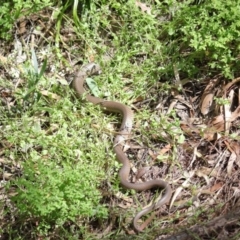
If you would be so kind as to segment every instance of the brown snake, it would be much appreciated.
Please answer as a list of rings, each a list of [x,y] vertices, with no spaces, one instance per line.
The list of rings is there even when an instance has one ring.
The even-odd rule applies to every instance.
[[[72,85],[78,97],[82,97],[91,103],[100,105],[104,110],[111,112],[116,112],[121,114],[123,118],[120,129],[114,141],[114,150],[116,154],[118,160],[122,165],[119,174],[120,181],[123,186],[128,189],[133,189],[139,191],[147,190],[154,188],[160,188],[165,190],[163,195],[161,199],[151,205],[144,208],[134,216],[133,225],[136,231],[141,232],[143,227],[139,227],[137,223],[140,218],[150,212],[158,208],[166,203],[170,200],[172,192],[170,185],[166,182],[162,180],[153,180],[142,183],[131,183],[128,181],[130,170],[130,163],[128,159],[123,151],[123,145],[127,138],[129,138],[131,132],[133,121],[133,113],[131,109],[127,106],[121,103],[113,101],[106,101],[100,98],[96,97],[86,94],[84,87],[84,83],[87,77],[91,75],[95,74],[100,71],[100,66],[94,63],[90,63],[81,68],[81,69],[73,80]]]

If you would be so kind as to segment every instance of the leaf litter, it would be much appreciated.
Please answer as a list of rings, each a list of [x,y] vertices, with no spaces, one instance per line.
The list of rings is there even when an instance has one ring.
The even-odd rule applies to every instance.
[[[240,91],[239,85],[240,77],[228,82],[221,74],[205,80],[198,85],[201,90],[196,93],[189,82],[182,83],[176,67],[174,65],[175,81],[175,87],[173,86],[164,104],[160,100],[153,110],[157,115],[166,114],[174,110],[180,120],[180,126],[185,138],[178,144],[174,161],[170,162],[168,158],[172,155],[174,143],[169,142],[157,143],[153,136],[153,148],[144,147],[144,139],[139,143],[132,141],[126,149],[130,156],[138,156],[137,163],[132,164],[133,175],[131,181],[146,181],[160,177],[169,181],[174,191],[172,198],[168,206],[163,207],[154,215],[155,223],[163,228],[171,227],[176,228],[181,228],[188,224],[188,218],[197,214],[198,222],[209,222],[198,231],[195,227],[189,228],[204,239],[204,236],[212,235],[217,226],[221,226],[221,230],[215,233],[215,237],[227,235],[229,231],[228,224],[236,222],[236,215],[231,212],[236,206],[236,213],[239,213],[240,181],[240,146],[239,141]],[[4,148],[12,148],[3,142],[1,144],[0,154],[1,159],[0,164],[3,170],[1,174],[2,183],[9,180],[12,175],[19,172],[19,168],[2,157]],[[126,210],[137,205],[132,197],[117,192],[113,194],[111,204]],[[10,108],[14,101],[10,89],[1,87],[0,94],[3,104]],[[152,197],[152,192],[144,192],[137,195],[139,202],[148,202]],[[151,8],[144,3],[136,1],[136,5],[140,8],[143,13],[151,14]],[[110,223],[99,237],[100,238],[115,228],[116,215]],[[27,19],[22,19],[19,30],[19,34],[26,34]],[[16,67],[12,74],[14,79],[18,84],[20,81],[18,72],[22,70]],[[46,96],[50,95],[54,99],[59,100],[58,95],[42,90],[42,94]],[[25,56],[19,46],[17,50],[18,59],[25,60]],[[8,58],[0,54],[0,61],[6,65],[2,68],[7,68]],[[135,104],[144,104],[141,98],[137,98]],[[7,198],[3,190],[0,196],[1,200]],[[161,135],[168,137],[167,131],[162,130]],[[168,237],[158,237],[155,239],[172,239]],[[43,35],[48,36],[47,29]],[[162,226],[162,219],[166,222]],[[200,214],[196,213],[200,208]],[[31,21],[35,20],[34,16]],[[128,220],[125,225],[129,224]],[[129,231],[128,227],[124,227]],[[188,239],[183,237],[180,239]]]

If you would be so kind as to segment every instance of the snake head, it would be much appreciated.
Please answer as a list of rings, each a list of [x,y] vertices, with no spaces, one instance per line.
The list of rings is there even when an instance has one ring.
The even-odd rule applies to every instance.
[[[102,72],[101,71],[100,65],[93,62],[91,63],[89,63],[83,66],[80,71],[84,72],[84,74],[85,72],[87,76],[94,75],[98,75]]]

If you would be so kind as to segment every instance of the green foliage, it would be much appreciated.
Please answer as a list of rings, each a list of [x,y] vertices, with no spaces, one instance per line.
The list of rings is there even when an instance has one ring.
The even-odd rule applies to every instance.
[[[4,1],[1,3],[0,12],[0,25],[1,27],[0,38],[9,39],[11,36],[10,30],[11,30],[16,20],[22,16],[26,16],[32,13],[34,13],[48,6],[52,5],[52,2],[49,0],[28,0],[24,1],[18,0],[7,0],[9,1]]]
[[[29,158],[23,165],[24,173],[22,177],[13,182],[18,188],[18,194],[11,199],[17,207],[20,215],[27,218],[37,218],[40,224],[53,223],[61,226],[62,225],[69,220],[75,222],[77,217],[88,217],[104,218],[108,215],[106,209],[103,205],[99,205],[100,193],[96,188],[96,177],[98,174],[98,170],[93,168],[89,168],[87,164],[81,161],[73,164],[67,163],[58,164],[50,159],[47,162],[43,160],[43,156],[33,151],[31,151]]]
[[[40,229],[48,229],[53,225],[61,226],[70,220],[75,223],[79,220],[92,217],[100,219],[106,218],[107,214],[107,210],[104,204],[99,204],[101,197],[99,186],[105,175],[103,168],[105,155],[104,150],[104,144],[97,143],[92,139],[96,138],[94,131],[90,125],[92,118],[91,116],[82,117],[80,121],[77,115],[72,109],[77,107],[68,98],[60,100],[49,108],[42,97],[38,102],[29,107],[27,112],[22,111],[21,121],[11,121],[8,126],[5,132],[7,141],[15,146],[16,151],[6,152],[6,155],[21,162],[22,168],[22,176],[9,182],[9,187],[13,186],[17,186],[15,195],[11,199],[17,209],[18,216],[26,220],[38,220]],[[36,120],[34,116],[42,111],[49,115],[49,122],[42,125],[40,121]],[[50,130],[53,128],[54,133],[47,134],[46,130]],[[50,124],[50,128],[45,129],[46,124]]]
[[[58,2],[58,6],[54,9],[57,22],[56,42],[49,43],[56,46],[58,53],[65,52],[73,62],[80,60],[85,61],[89,50],[93,50],[95,60],[103,66],[103,73],[90,82],[90,89],[94,89],[95,95],[106,96],[129,105],[139,99],[145,98],[151,101],[151,106],[156,106],[159,101],[157,91],[167,98],[172,87],[171,81],[174,77],[173,64],[178,68],[180,79],[196,77],[203,71],[208,74],[222,73],[229,77],[234,76],[239,67],[238,57],[239,43],[239,1],[225,1],[221,0],[207,1],[195,1],[199,5],[194,5],[193,1],[166,0],[162,1],[148,1],[152,14],[141,11],[136,5],[136,1],[67,0]],[[61,226],[70,221],[81,227],[90,223],[89,218],[103,220],[107,215],[107,208],[101,202],[100,184],[107,179],[113,192],[117,192],[119,188],[117,174],[120,164],[111,160],[115,159],[112,149],[110,135],[103,133],[107,124],[103,119],[109,119],[115,123],[120,121],[110,114],[104,117],[98,107],[76,101],[72,103],[72,96],[68,95],[69,90],[56,84],[56,79],[49,79],[44,76],[47,64],[54,63],[56,73],[67,69],[63,63],[54,61],[63,59],[55,57],[54,50],[52,59],[38,64],[35,52],[31,52],[34,67],[25,65],[25,73],[21,77],[24,81],[24,87],[19,87],[15,93],[14,105],[9,111],[17,107],[17,117],[11,112],[12,119],[7,118],[2,120],[5,141],[12,147],[10,151],[6,150],[5,156],[18,162],[22,165],[21,176],[9,183],[10,188],[17,189],[17,194],[11,199],[23,221],[37,222],[41,228],[54,229],[56,225]],[[147,145],[151,135],[159,142],[168,141],[174,146],[185,140],[180,128],[180,123],[174,112],[165,117],[147,110],[142,109],[135,114],[136,122],[143,122],[140,128],[142,142]],[[9,31],[17,18],[37,11],[52,4],[50,0],[38,1],[21,1],[13,0],[2,3],[0,10],[0,23],[2,29],[0,37],[9,38]],[[65,24],[76,32],[76,39],[73,32],[65,37],[73,36],[74,41],[63,41],[64,50],[61,49],[62,34],[60,30]],[[53,98],[42,94],[43,89],[61,98]],[[105,61],[105,57],[111,55],[110,60]],[[163,83],[159,88],[159,78]],[[111,174],[105,174],[110,168]],[[95,79],[98,87],[95,89]],[[125,215],[118,219],[125,219]],[[0,112],[2,116],[7,113]]]
[[[84,117],[79,118],[78,110],[80,102],[74,103],[69,99],[73,96],[64,94],[64,97],[61,96],[61,89],[52,86],[50,94],[54,94],[58,97],[59,101],[54,101],[50,97],[42,96],[41,89],[49,89],[51,82],[44,76],[48,61],[44,60],[40,68],[35,51],[32,49],[31,63],[28,61],[22,65],[22,76],[25,80],[25,87],[19,89],[15,93],[15,106],[8,112],[15,117],[8,121],[8,125],[5,131],[6,140],[15,146],[16,151],[5,152],[6,156],[21,162],[22,170],[20,177],[8,182],[9,190],[12,186],[16,187],[16,194],[11,199],[17,210],[16,215],[24,221],[38,221],[38,229],[41,233],[45,233],[53,226],[61,227],[70,221],[78,225],[78,222],[88,218],[103,219],[108,215],[107,209],[104,204],[99,204],[102,195],[98,189],[105,175],[103,169],[105,154],[105,146],[103,143],[95,142],[96,136],[95,130],[91,128],[90,124],[94,117],[82,112]],[[19,118],[16,118],[12,111],[17,112]],[[47,119],[39,117],[41,115],[48,115]]]
[[[107,46],[99,44],[107,35],[111,40],[109,46],[115,50],[111,64],[117,68],[121,72],[129,72],[130,62],[138,61],[136,56],[138,53],[151,54],[143,61],[139,60],[132,70],[134,77],[134,81],[139,85],[134,88],[138,91],[146,89],[146,84],[155,82],[159,75],[167,79],[174,77],[173,64],[178,68],[181,78],[189,77],[194,78],[204,71],[209,74],[219,72],[230,78],[234,77],[238,71],[239,67],[239,38],[240,30],[239,1],[226,1],[222,0],[208,1],[198,1],[198,4],[194,4],[193,1],[178,1],[174,0],[162,1],[157,1],[155,5],[151,5],[151,14],[142,13],[135,5],[134,1],[121,2],[111,1],[106,3],[96,0],[91,2],[91,10],[84,11],[81,18],[81,27],[77,33],[82,40],[85,40],[87,47],[97,49],[100,55],[109,50]],[[142,77],[141,86],[138,77]],[[115,70],[114,75],[118,74]]]
[[[25,76],[27,80],[27,83],[26,90],[20,94],[25,103],[26,102],[33,104],[34,102],[39,100],[41,96],[41,94],[37,89],[38,84],[42,77],[46,68],[47,64],[47,60],[45,59],[41,68],[40,70],[39,68],[37,58],[34,50],[32,48],[32,64],[33,66],[29,65],[31,66],[25,68]]]
[[[171,45],[174,62],[178,61],[185,72],[187,68],[191,70],[190,74],[198,73],[198,67],[202,66],[206,64],[210,67],[211,71],[220,71],[227,77],[232,78],[239,67],[238,52],[240,44],[240,17],[239,13],[240,9],[240,2],[232,0],[229,1],[219,0],[213,1],[205,1],[198,5],[180,5],[171,21],[162,25],[167,29],[168,35],[172,40]]]
[[[224,106],[222,105],[229,105],[230,103],[229,99],[224,98],[220,98],[214,97],[214,102],[215,100],[216,104]]]

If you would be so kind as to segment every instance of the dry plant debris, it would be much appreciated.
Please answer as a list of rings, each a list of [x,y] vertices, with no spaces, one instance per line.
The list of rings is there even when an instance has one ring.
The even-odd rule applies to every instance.
[[[126,152],[132,159],[137,158],[137,163],[132,160],[132,182],[143,181],[162,177],[171,183],[174,191],[171,202],[152,215],[150,219],[155,219],[154,224],[160,228],[181,229],[191,225],[192,219],[197,218],[202,225],[192,226],[188,231],[184,230],[172,236],[168,231],[165,236],[159,236],[155,239],[167,239],[171,240],[180,239],[192,239],[193,235],[202,239],[227,239],[228,236],[236,234],[238,230],[240,171],[239,119],[240,115],[240,78],[226,80],[221,74],[210,78],[206,77],[203,81],[196,83],[192,80],[181,80],[176,66],[172,66],[175,74],[175,84],[170,87],[169,94],[160,96],[158,104],[152,107],[153,117],[161,119],[162,116],[175,110],[182,131],[185,137],[178,145],[176,149],[173,142],[164,128],[159,130],[164,141],[160,143],[156,141],[159,133],[151,135],[151,148],[144,145],[144,138],[138,138],[137,142],[132,139],[126,147]],[[24,81],[21,77],[22,70],[21,65],[26,59],[22,44],[29,45],[24,39],[33,39],[32,45],[38,52],[41,61],[46,53],[41,56],[41,47],[53,41],[54,30],[53,25],[52,12],[44,12],[20,19],[17,23],[17,37],[12,51],[6,47],[0,54],[0,74],[11,79],[14,87],[0,87],[0,94],[2,105],[8,110],[15,106],[15,98],[12,93],[23,86]],[[6,149],[11,150],[13,146],[3,139],[0,146],[0,165],[2,169],[1,173],[0,200],[6,200],[6,204],[9,204],[7,195],[4,189],[4,184],[14,176],[21,175],[22,168],[21,164],[5,158],[3,153]],[[112,209],[116,208],[124,210],[138,207],[132,196],[122,195],[120,191],[109,195],[109,190],[107,190],[105,201],[110,205]],[[101,232],[97,238],[102,238],[117,228],[117,214],[115,210],[109,216],[109,221],[101,226],[94,223],[91,231]],[[68,39],[75,40],[74,31],[66,27],[61,30],[64,54],[69,54],[66,48]],[[57,82],[63,86],[67,84],[66,77],[72,73],[76,59],[71,60],[72,69],[67,69],[60,74],[55,75]],[[132,106],[135,110],[139,111],[151,101],[138,97]],[[153,192],[145,192],[137,195],[140,202],[149,202],[153,196]],[[151,8],[144,3],[136,1],[136,4],[144,14],[151,14]],[[41,94],[57,101],[62,97],[43,89]],[[130,217],[121,223],[128,234],[135,234],[128,226],[131,221]],[[95,60],[95,52],[90,48],[86,51],[87,58],[91,61]],[[54,133],[59,126],[53,126],[45,132],[47,134]],[[40,25],[39,32],[31,31],[31,25]],[[151,131],[150,120],[145,122],[145,131]],[[135,122],[135,134],[140,128],[141,123]],[[48,71],[49,76],[54,75],[54,68]],[[154,89],[151,94],[159,96],[158,91]],[[171,155],[175,155],[173,161],[168,160]],[[14,188],[9,193],[15,195]],[[94,127],[99,128],[98,124],[93,124]],[[50,56],[49,61],[54,63]],[[43,119],[45,116],[37,116]],[[175,120],[168,118],[170,122]]]

